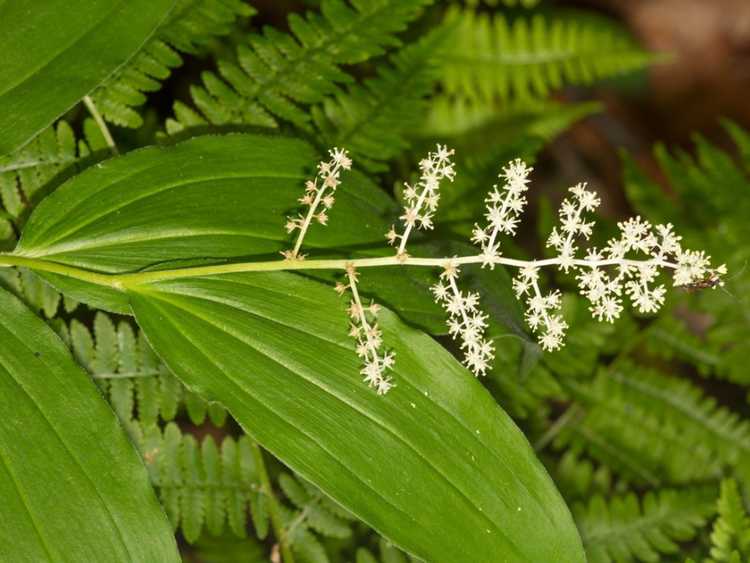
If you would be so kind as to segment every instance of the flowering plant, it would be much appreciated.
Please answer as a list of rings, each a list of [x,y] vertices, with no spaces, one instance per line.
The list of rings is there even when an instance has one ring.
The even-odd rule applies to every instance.
[[[379,307],[375,302],[364,306],[357,289],[358,267],[405,265],[442,268],[438,281],[431,288],[434,298],[446,311],[449,334],[459,342],[465,366],[477,376],[485,374],[494,357],[493,343],[484,336],[489,317],[479,309],[479,293],[462,291],[458,284],[461,265],[478,263],[491,269],[499,265],[518,269],[512,283],[516,297],[526,302],[525,318],[530,329],[537,334],[541,348],[550,352],[562,348],[568,325],[561,313],[561,294],[558,289],[543,293],[539,281],[540,268],[553,267],[575,275],[580,293],[589,300],[589,311],[599,321],[613,322],[622,313],[625,296],[640,313],[655,313],[665,301],[666,286],[658,281],[661,269],[672,271],[672,286],[721,287],[726,265],[714,267],[704,252],[683,249],[671,223],[653,225],[639,216],[618,223],[620,235],[609,240],[604,248],[591,247],[583,251],[577,242],[591,238],[595,222],[584,215],[595,211],[602,201],[584,182],[571,187],[559,210],[560,225],[554,227],[545,244],[558,254],[553,258],[528,261],[505,257],[502,251],[502,235],[514,236],[527,202],[525,195],[533,169],[518,158],[510,162],[499,172],[500,184],[495,184],[486,199],[486,225],[475,225],[471,239],[480,249],[480,254],[439,259],[412,257],[407,250],[407,243],[414,229],[431,229],[440,199],[441,182],[455,179],[454,150],[439,145],[419,163],[420,177],[415,185],[405,184],[404,194],[403,231],[393,226],[385,235],[389,244],[397,248],[393,258],[352,260],[345,263],[346,282],[335,285],[339,295],[351,290],[352,296],[348,311],[352,321],[350,333],[357,341],[357,353],[364,362],[361,372],[365,381],[380,394],[386,394],[395,384],[387,372],[395,363],[393,352],[381,351],[383,343],[376,319]],[[346,150],[335,148],[330,151],[330,160],[318,164],[318,176],[306,183],[306,192],[299,202],[308,208],[306,213],[288,218],[287,232],[299,231],[293,249],[281,252],[286,261],[305,260],[299,252],[312,218],[325,225],[334,200],[333,194],[340,183],[341,170],[350,170],[352,163]]]

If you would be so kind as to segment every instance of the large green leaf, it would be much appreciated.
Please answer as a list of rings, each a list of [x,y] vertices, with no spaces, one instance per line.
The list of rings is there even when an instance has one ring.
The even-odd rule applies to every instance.
[[[152,147],[103,162],[67,182],[38,206],[25,228],[16,254],[117,274],[155,267],[175,267],[197,259],[203,264],[235,260],[253,260],[279,257],[278,251],[290,247],[290,239],[283,227],[286,215],[293,212],[320,155],[306,142],[287,138],[256,135],[202,136],[171,147]],[[348,171],[345,175],[328,226],[312,228],[305,240],[305,252],[334,248],[349,253],[371,245],[381,252],[393,252],[385,243],[384,234],[398,213],[393,201],[362,174]],[[400,313],[419,326],[435,330],[442,329],[444,314],[425,291],[428,283],[424,275],[411,276],[402,271],[371,272],[363,278],[363,294],[377,294],[383,303],[398,306]],[[63,291],[100,308],[128,314],[127,298],[117,291],[46,273],[45,277]]]
[[[407,327],[387,311],[380,313],[385,342],[396,352],[395,389],[379,397],[362,382],[352,340],[348,337],[345,304],[328,286],[284,272],[249,273],[165,281],[132,289],[132,305],[136,318],[156,351],[191,390],[224,404],[250,434],[273,453],[400,546],[431,562],[551,561],[577,563],[584,560],[581,543],[567,508],[519,429],[472,376],[449,353],[424,334]]]
[[[0,435],[0,560],[10,562],[39,561],[179,561],[172,530],[151,489],[146,470],[113,413],[85,372],[75,364],[61,340],[17,299],[4,290],[0,290],[0,410],[3,414]]]
[[[295,211],[305,184],[320,157],[308,143],[290,138],[256,135],[201,136],[174,146],[142,149],[104,162],[71,179],[39,204],[26,226],[15,253],[108,273],[118,273],[177,266],[198,260],[203,263],[277,258],[281,250],[290,247],[290,238],[284,230],[285,216]],[[339,193],[329,227],[313,227],[306,238],[305,248],[355,247],[381,240],[394,213],[390,199],[362,175],[349,172]],[[109,310],[128,312],[127,301],[122,293],[47,274],[51,282],[79,299]]]
[[[280,250],[291,247],[291,239],[283,228],[286,215],[292,212],[320,156],[307,142],[276,136],[238,134],[200,137],[172,146],[148,148],[105,161],[73,178],[41,202],[29,220],[15,254],[110,273],[120,273],[198,263],[203,264],[276,258]],[[313,226],[305,240],[305,252],[328,257],[385,255],[393,252],[383,236],[399,213],[394,201],[362,174],[353,171],[345,173],[327,227]],[[434,281],[431,271],[390,269],[368,271],[361,279],[361,293],[398,310],[403,319],[433,333],[445,333],[444,312],[432,299],[428,288]],[[94,306],[119,313],[130,313],[124,293],[48,273],[42,274],[58,289]],[[454,249],[435,255],[435,247],[412,244],[414,254],[434,257],[454,254]],[[328,271],[308,274],[330,279]],[[455,185],[447,185],[446,191],[455,190]]]
[[[28,142],[127,61],[143,44],[170,10],[175,0],[0,0],[0,32],[3,53],[0,63],[0,155],[13,151]]]

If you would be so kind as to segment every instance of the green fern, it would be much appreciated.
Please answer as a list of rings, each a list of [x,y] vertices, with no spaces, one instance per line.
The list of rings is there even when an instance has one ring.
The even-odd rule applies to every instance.
[[[95,90],[91,96],[99,111],[106,120],[124,127],[139,127],[144,121],[135,109],[146,102],[145,92],[157,91],[173,69],[181,65],[183,61],[179,53],[196,53],[215,37],[228,34],[237,19],[255,14],[255,10],[241,0],[178,0],[171,13],[155,34],[131,60]]]
[[[260,34],[254,34],[237,50],[237,61],[220,61],[219,74],[203,73],[203,86],[194,86],[191,92],[197,111],[180,102],[174,105],[175,118],[166,122],[167,133],[174,134],[190,126],[240,124],[276,127],[279,119],[310,129],[310,117],[304,106],[321,102],[326,96],[337,92],[339,84],[351,82],[351,78],[339,65],[359,63],[373,56],[382,54],[384,49],[398,44],[395,34],[403,30],[429,0],[352,0],[350,5],[343,0],[323,0],[320,14],[310,12],[306,16],[289,15],[290,35],[268,27]]]
[[[7,248],[14,246],[16,239],[16,229],[20,227],[35,203],[56,186],[91,162],[89,158],[92,152],[102,148],[103,140],[98,132],[93,131],[90,126],[85,127],[86,139],[77,139],[70,125],[65,121],[61,121],[42,131],[35,139],[20,150],[0,159],[0,200],[3,212],[0,218],[0,245]]]
[[[606,500],[601,496],[594,496],[585,506],[581,504],[574,505],[573,510],[590,563],[626,562],[631,561],[656,562],[662,559],[660,554],[676,554],[681,551],[678,543],[692,539],[714,511],[714,492],[706,487],[697,489],[665,490],[647,493],[640,502],[635,494],[631,493]]]
[[[245,537],[247,533],[247,515],[249,509],[256,535],[262,539],[267,535],[269,523],[265,497],[261,491],[250,438],[243,436],[238,439],[224,437],[219,448],[210,434],[198,442],[194,436],[182,433],[174,423],[168,423],[163,431],[153,425],[142,430],[138,427],[136,441],[146,464],[152,483],[157,489],[160,500],[175,530],[180,529],[188,543],[197,540],[204,528],[212,535],[219,535],[228,527],[236,536]]]
[[[687,381],[628,364],[602,371],[588,384],[567,380],[565,384],[579,402],[585,414],[560,435],[558,445],[569,443],[575,448],[586,448],[592,456],[615,469],[621,475],[633,481],[652,485],[682,483],[719,477],[723,469],[740,466],[750,458],[750,424],[725,408],[717,406],[716,402]]]
[[[363,84],[351,84],[345,92],[338,92],[312,108],[312,118],[325,144],[329,146],[346,146],[360,164],[372,169],[383,167],[376,162],[389,160],[406,148],[405,134],[418,129],[423,120],[427,105],[426,96],[431,93],[436,79],[435,52],[446,39],[445,31],[439,29],[419,41],[404,48],[390,58],[391,65],[378,65],[378,77],[366,80]]]
[[[0,159],[0,250],[15,247],[17,234],[31,211],[39,200],[71,176],[94,162],[96,153],[106,147],[103,139],[91,120],[84,120],[84,138],[77,139],[71,126],[64,120],[44,130],[31,142],[20,150]],[[0,285],[14,293],[35,311],[41,312],[49,319],[56,316],[62,302],[66,312],[71,313],[77,306],[76,302],[63,296],[35,273],[24,269],[4,269],[0,273]]]
[[[468,9],[455,8],[448,11],[446,24],[455,28],[455,35],[443,57],[442,81],[447,94],[471,99],[498,100],[544,98],[553,90],[569,84],[588,84],[594,81],[643,68],[653,60],[653,56],[639,47],[630,36],[612,21],[587,14],[562,14],[551,17],[541,14],[522,16],[512,20],[500,13],[492,15]]]
[[[62,312],[71,313],[78,307],[78,302],[67,296],[63,296],[46,281],[32,271],[24,268],[3,268],[0,272],[0,286],[10,291],[20,299],[33,310],[41,314],[48,319],[52,319]]]
[[[750,558],[750,520],[736,481],[728,479],[721,483],[721,491],[718,503],[718,517],[714,524],[711,536],[712,546],[710,552],[712,563],[727,562],[732,563],[746,561]]]
[[[123,320],[115,324],[111,317],[102,312],[97,312],[94,319],[93,332],[75,318],[68,326],[60,326],[59,331],[64,340],[69,343],[78,362],[88,370],[112,405],[121,420],[126,424],[135,419],[142,425],[149,426],[159,421],[173,421],[182,405],[193,424],[202,424],[207,416],[215,426],[221,426],[226,422],[227,413],[220,405],[213,403],[209,404],[197,395],[185,389],[156,356],[140,331],[136,333],[128,321]]]
[[[293,551],[301,560],[313,563],[328,561],[325,549],[318,537],[339,538],[351,537],[351,524],[355,519],[350,513],[328,498],[319,490],[301,478],[282,472],[278,479],[279,486],[286,497],[297,510],[284,507],[282,512],[285,524],[284,533],[290,544]]]
[[[594,494],[603,495],[609,494],[614,489],[612,471],[605,465],[596,465],[571,449],[565,452],[556,464],[550,471],[558,488],[568,501],[589,498]]]

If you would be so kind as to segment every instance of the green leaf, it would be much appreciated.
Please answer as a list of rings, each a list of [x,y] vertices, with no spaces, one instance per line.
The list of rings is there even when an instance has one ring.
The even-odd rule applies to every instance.
[[[135,316],[157,353],[191,390],[224,404],[252,437],[303,476],[401,547],[424,559],[446,561],[583,561],[582,547],[567,508],[519,429],[474,378],[450,354],[425,335],[405,326],[387,311],[380,313],[385,342],[396,352],[395,389],[381,398],[362,383],[353,342],[347,336],[345,307],[331,288],[293,274],[261,272],[167,281],[133,289],[130,296]]]
[[[314,175],[314,165],[320,157],[308,143],[290,138],[255,135],[202,136],[173,146],[143,149],[103,162],[70,180],[40,203],[25,227],[15,254],[111,273],[118,273],[176,266],[199,259],[203,264],[225,262],[232,259],[269,259],[290,246],[290,238],[284,231],[285,216],[295,211],[306,179]],[[328,227],[312,228],[305,239],[305,250],[377,244],[382,247],[390,218],[396,215],[393,201],[363,176],[352,171],[344,177]],[[43,274],[53,285],[94,306],[121,313],[128,313],[127,298],[120,292],[51,274]]]
[[[16,298],[3,290],[0,295],[0,406],[5,417],[0,429],[0,511],[0,561],[180,561],[169,523],[156,500],[145,469],[114,415],[84,371],[76,365],[60,339]]]
[[[49,0],[42,3],[35,0],[14,0],[0,4],[0,35],[3,39],[3,55],[0,61],[0,155],[14,151],[28,142],[127,61],[141,46],[172,7],[174,0]]]

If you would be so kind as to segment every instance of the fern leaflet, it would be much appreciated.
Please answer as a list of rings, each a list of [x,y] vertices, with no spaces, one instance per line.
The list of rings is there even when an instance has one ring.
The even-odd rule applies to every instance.
[[[652,61],[653,56],[643,50],[615,22],[585,14],[556,15],[552,18],[542,14],[523,16],[510,20],[500,12],[494,16],[468,9],[453,8],[446,16],[446,24],[455,28],[455,35],[443,57],[442,81],[447,94],[473,99],[496,100],[544,98],[552,91],[568,84],[588,84],[596,80],[643,68]]]
[[[718,517],[715,521],[711,535],[712,546],[710,551],[711,563],[727,562],[732,563],[738,563],[742,561],[747,561],[750,556],[750,520],[745,507],[736,481],[729,479],[722,482],[720,496],[718,502]]]
[[[360,164],[372,169],[383,168],[376,162],[388,160],[406,148],[405,134],[419,128],[427,107],[426,96],[431,93],[436,76],[434,60],[436,50],[445,40],[446,34],[441,29],[406,47],[390,58],[391,66],[378,65],[378,76],[367,80],[362,84],[349,85],[346,92],[338,92],[312,108],[312,118],[325,143],[330,146],[346,146]]]
[[[637,482],[655,485],[663,483],[683,483],[704,479],[717,478],[725,467],[735,467],[744,463],[750,457],[750,424],[727,409],[717,406],[714,399],[704,396],[702,392],[687,381],[629,364],[601,371],[590,384],[566,382],[574,397],[579,400],[586,414],[560,435],[559,443],[571,442],[575,446],[586,447],[594,457],[615,468],[622,475]]]
[[[714,493],[709,488],[678,490],[664,490],[647,493],[640,502],[635,494],[631,493],[606,500],[601,496],[594,496],[587,505],[577,504],[573,510],[590,563],[602,563],[634,561],[653,562],[661,560],[660,554],[673,554],[681,552],[678,543],[692,539],[714,511]]]
[[[731,122],[725,122],[725,127],[735,144],[738,155],[737,159],[699,136],[695,138],[695,156],[681,150],[671,153],[659,144],[654,151],[655,157],[677,197],[669,197],[660,186],[645,176],[630,159],[624,158],[626,191],[629,199],[637,210],[657,220],[669,218],[682,233],[688,244],[700,239],[708,253],[719,252],[725,257],[729,271],[725,288],[715,291],[704,291],[694,295],[684,295],[683,299],[673,298],[675,305],[690,299],[694,307],[710,316],[710,323],[700,335],[689,330],[684,320],[659,321],[652,331],[657,343],[649,349],[661,356],[676,357],[698,365],[702,373],[721,377],[740,384],[750,383],[745,363],[750,354],[750,340],[745,336],[750,328],[750,252],[746,243],[750,234],[750,225],[746,219],[750,214],[750,134]]]
[[[58,326],[58,331],[71,348],[78,362],[88,370],[112,405],[119,418],[127,425],[133,419],[145,426],[156,424],[159,420],[170,421],[175,419],[179,408],[183,405],[191,421],[196,425],[204,422],[207,415],[214,425],[222,427],[227,417],[226,411],[216,403],[208,403],[197,395],[185,389],[156,356],[140,331],[136,334],[131,324],[124,319],[116,324],[108,315],[100,311],[94,318],[93,333],[81,322],[74,320],[67,326]]]
[[[395,34],[403,30],[429,0],[352,0],[350,5],[343,0],[323,0],[320,14],[311,12],[304,16],[293,14],[289,16],[290,35],[268,27],[260,34],[252,34],[247,42],[238,48],[236,62],[221,60],[217,73],[204,73],[202,86],[192,87],[191,92],[197,111],[180,102],[174,103],[175,118],[166,122],[167,133],[173,134],[191,126],[234,124],[243,124],[276,127],[278,118],[309,130],[310,118],[303,106],[317,103],[338,90],[338,85],[352,80],[350,76],[341,70],[340,65],[359,63],[373,56],[382,54],[385,48],[398,44]]]
[[[183,61],[179,53],[196,53],[213,38],[229,33],[236,19],[252,15],[256,11],[241,0],[179,0],[167,19],[155,34],[129,62],[109,78],[92,93],[91,97],[105,119],[117,125],[136,128],[143,124],[143,120],[135,109],[146,102],[145,92],[157,91],[173,69],[181,65]]]
[[[220,535],[227,526],[237,536],[246,537],[248,507],[257,537],[264,538],[268,531],[268,517],[264,496],[260,493],[259,481],[251,449],[250,438],[243,436],[236,440],[228,436],[223,439],[219,448],[211,436],[206,437],[199,443],[191,434],[182,434],[174,423],[168,423],[163,432],[155,425],[142,430],[136,426],[136,440],[149,472],[152,483],[158,490],[159,497],[174,528],[180,528],[188,542],[193,542],[199,538],[204,527],[213,535]]]

